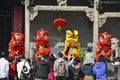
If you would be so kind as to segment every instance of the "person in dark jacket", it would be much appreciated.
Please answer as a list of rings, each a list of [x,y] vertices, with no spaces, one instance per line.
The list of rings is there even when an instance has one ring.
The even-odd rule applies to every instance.
[[[35,80],[47,80],[49,71],[49,64],[47,60],[46,59],[46,55],[45,54],[41,54],[40,56],[41,60],[38,60],[35,65],[34,67],[35,73]]]
[[[69,77],[69,79],[67,80],[80,80],[80,76],[81,68],[81,59],[78,57],[77,56],[74,60],[73,64],[68,67]]]
[[[106,76],[106,67],[105,60],[104,56],[101,55],[98,60],[99,61],[95,63],[93,67],[93,73],[95,76],[95,80],[105,80]]]

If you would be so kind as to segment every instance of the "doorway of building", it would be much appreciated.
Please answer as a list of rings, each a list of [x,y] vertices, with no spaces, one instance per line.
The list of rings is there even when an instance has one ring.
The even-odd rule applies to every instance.
[[[3,51],[7,52],[8,54],[8,44],[11,38],[12,24],[12,9],[8,6],[3,6],[1,7],[0,8],[0,52]]]

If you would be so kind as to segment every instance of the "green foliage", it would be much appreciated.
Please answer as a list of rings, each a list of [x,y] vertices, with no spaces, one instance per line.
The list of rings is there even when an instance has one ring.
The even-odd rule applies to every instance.
[[[87,50],[85,49],[81,49],[80,52],[79,58],[80,57],[84,60],[85,55],[87,52]]]

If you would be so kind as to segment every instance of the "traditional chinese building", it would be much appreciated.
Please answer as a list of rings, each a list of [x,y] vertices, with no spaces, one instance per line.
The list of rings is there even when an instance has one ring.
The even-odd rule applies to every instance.
[[[95,48],[96,43],[98,34],[100,32],[105,32],[105,31],[110,33],[115,37],[119,39],[120,35],[119,37],[120,31],[119,33],[120,26],[119,28],[120,22],[120,4],[119,0],[94,0],[66,0],[59,2],[56,0],[0,0],[0,22],[1,26],[0,42],[0,48],[1,52],[3,50],[7,51],[8,46],[7,46],[10,39],[11,38],[10,33],[13,31],[17,32],[21,32],[25,34],[25,38],[26,52],[27,56],[29,56],[30,50],[33,45],[30,44],[35,41],[36,34],[35,31],[40,28],[44,28],[48,30],[50,33],[49,37],[50,39],[51,47],[65,46],[64,45],[65,35],[65,31],[68,29],[77,29],[79,32],[79,40],[81,44],[81,47],[85,48],[89,46],[93,46]],[[57,27],[53,24],[53,20],[58,17],[62,17],[66,19],[67,20],[67,24],[63,27],[62,28],[61,32],[59,32],[57,31]]]

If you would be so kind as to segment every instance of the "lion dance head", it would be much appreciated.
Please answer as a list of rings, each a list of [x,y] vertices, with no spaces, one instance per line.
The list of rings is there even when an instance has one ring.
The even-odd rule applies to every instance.
[[[36,31],[37,36],[36,37],[35,47],[36,49],[35,59],[38,59],[41,54],[46,54],[48,56],[50,53],[50,46],[49,37],[48,39],[49,32],[46,30],[42,28]]]
[[[99,38],[97,42],[96,55],[96,61],[98,61],[99,56],[102,55],[108,58],[112,55],[112,53],[111,44],[112,44],[110,40],[112,37],[113,36],[109,33],[105,32],[101,33],[99,33]]]
[[[9,56],[9,57],[13,57],[14,59],[15,56],[19,56],[24,54],[25,53],[24,49],[25,51],[24,47],[25,49],[24,44],[24,35],[21,33],[16,32],[12,32],[11,35],[11,39],[8,45],[9,45],[9,50],[8,48]]]
[[[70,57],[72,56],[75,57],[79,56],[80,52],[80,43],[78,41],[78,31],[76,30],[66,30],[66,38],[65,42],[64,55],[69,58]]]

